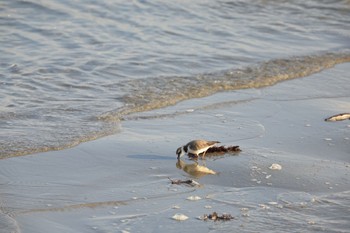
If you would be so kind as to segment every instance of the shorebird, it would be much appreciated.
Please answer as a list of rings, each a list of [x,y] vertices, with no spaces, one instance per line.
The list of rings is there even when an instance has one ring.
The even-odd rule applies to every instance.
[[[176,152],[177,156],[178,159],[185,154],[192,154],[197,156],[198,158],[199,154],[203,153],[202,157],[204,157],[207,150],[215,145],[216,144],[221,142],[217,141],[214,141],[198,140],[194,140],[187,143],[187,144],[183,146],[178,148]]]

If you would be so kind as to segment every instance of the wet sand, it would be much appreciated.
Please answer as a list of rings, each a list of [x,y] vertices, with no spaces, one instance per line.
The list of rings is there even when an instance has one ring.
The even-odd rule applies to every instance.
[[[334,122],[324,122],[325,118],[338,113],[350,111],[350,64],[346,63],[305,78],[288,81],[266,88],[220,93],[209,97],[185,101],[174,106],[145,113],[130,115],[122,124],[122,133],[78,145],[74,148],[0,160],[0,197],[3,211],[17,222],[17,227],[22,233],[57,232],[180,232],[200,232],[282,232],[347,232],[350,228],[348,211],[350,200],[350,121]],[[225,146],[239,145],[243,152],[207,158],[196,163],[184,157],[177,162],[175,151],[178,147],[195,138],[221,141]],[[197,217],[214,212],[231,214],[235,219],[224,222],[202,221]],[[200,183],[199,187],[171,184],[170,179],[193,179]],[[177,213],[189,216],[188,220],[181,222],[171,219]],[[268,167],[275,163],[282,165],[282,170],[272,170]],[[190,196],[202,198],[195,201],[187,200]]]

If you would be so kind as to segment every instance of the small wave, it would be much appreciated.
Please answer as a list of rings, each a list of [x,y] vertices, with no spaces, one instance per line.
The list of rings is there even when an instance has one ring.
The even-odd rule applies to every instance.
[[[197,98],[208,96],[219,92],[251,88],[260,88],[273,85],[282,81],[298,78],[305,77],[336,65],[342,63],[350,61],[350,52],[342,52],[340,53],[327,53],[310,56],[303,56],[281,59],[276,59],[265,62],[258,65],[239,69],[234,69],[216,73],[210,73],[189,77],[161,77],[132,80],[123,84],[124,88],[131,90],[122,99],[124,106],[118,109],[102,114],[98,118],[104,121],[119,121],[126,115],[133,113],[146,111],[171,106],[188,99]]]
[[[0,233],[19,233],[21,232],[19,227],[16,221],[12,218],[4,213],[0,211]]]
[[[89,131],[89,129],[84,130],[80,128],[80,131],[75,132],[71,132],[71,135],[65,135],[65,131],[59,134],[49,136],[45,133],[41,136],[34,132],[32,136],[33,140],[26,138],[27,134],[24,132],[15,133],[11,133],[13,141],[2,141],[0,144],[0,159],[37,153],[51,151],[60,150],[76,146],[81,143],[98,139],[99,138],[110,135],[119,131],[119,124],[117,123],[115,124],[107,124],[100,128],[100,131],[96,130]],[[36,141],[44,141],[46,145],[38,145]]]
[[[271,60],[258,64],[238,69],[234,69],[185,77],[181,76],[157,77],[115,82],[110,88],[117,95],[113,97],[114,110],[108,111],[112,108],[109,94],[96,101],[91,101],[96,92],[89,93],[82,85],[76,86],[74,90],[79,90],[77,95],[68,99],[59,95],[52,97],[45,93],[45,98],[40,98],[34,101],[41,101],[50,99],[50,109],[46,106],[32,105],[33,101],[27,101],[26,96],[21,96],[17,104],[23,104],[27,107],[23,111],[11,106],[12,102],[8,104],[7,110],[0,114],[2,130],[0,134],[0,158],[4,158],[54,150],[59,150],[75,146],[83,142],[92,140],[118,132],[120,128],[120,120],[126,120],[135,119],[132,114],[171,106],[185,100],[209,96],[219,92],[270,86],[285,80],[304,77],[341,63],[350,62],[350,51],[334,53],[326,53],[309,56],[303,56]],[[5,94],[4,98],[9,98],[10,94]],[[68,100],[70,105],[66,106]]]

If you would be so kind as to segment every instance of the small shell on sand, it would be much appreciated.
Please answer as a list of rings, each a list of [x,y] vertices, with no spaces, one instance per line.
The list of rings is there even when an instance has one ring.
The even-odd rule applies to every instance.
[[[189,218],[185,215],[181,214],[176,214],[171,218],[178,221],[184,221],[188,219]]]
[[[333,122],[335,121],[339,121],[348,120],[346,119],[350,120],[350,113],[342,113],[340,114],[339,114],[326,118],[325,121]]]
[[[272,164],[269,168],[271,170],[281,170],[282,168],[282,166],[276,163]]]
[[[201,197],[197,196],[191,196],[187,198],[187,200],[194,201],[196,201],[202,199]]]

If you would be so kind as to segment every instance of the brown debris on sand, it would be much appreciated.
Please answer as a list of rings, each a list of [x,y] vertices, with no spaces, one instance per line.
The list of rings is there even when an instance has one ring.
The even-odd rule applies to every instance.
[[[201,185],[197,182],[191,179],[187,180],[172,180],[172,179],[168,177],[168,178],[171,182],[171,184],[175,184],[178,185],[182,184],[186,184],[192,187],[199,186]]]
[[[325,119],[325,121],[331,122],[340,121],[346,120],[350,120],[350,113],[342,113],[340,114],[334,115]]]
[[[216,221],[221,220],[225,221],[234,219],[234,217],[229,214],[225,214],[219,215],[215,212],[212,212],[214,213],[208,215],[206,214],[204,215],[202,219],[205,220],[211,220]]]

